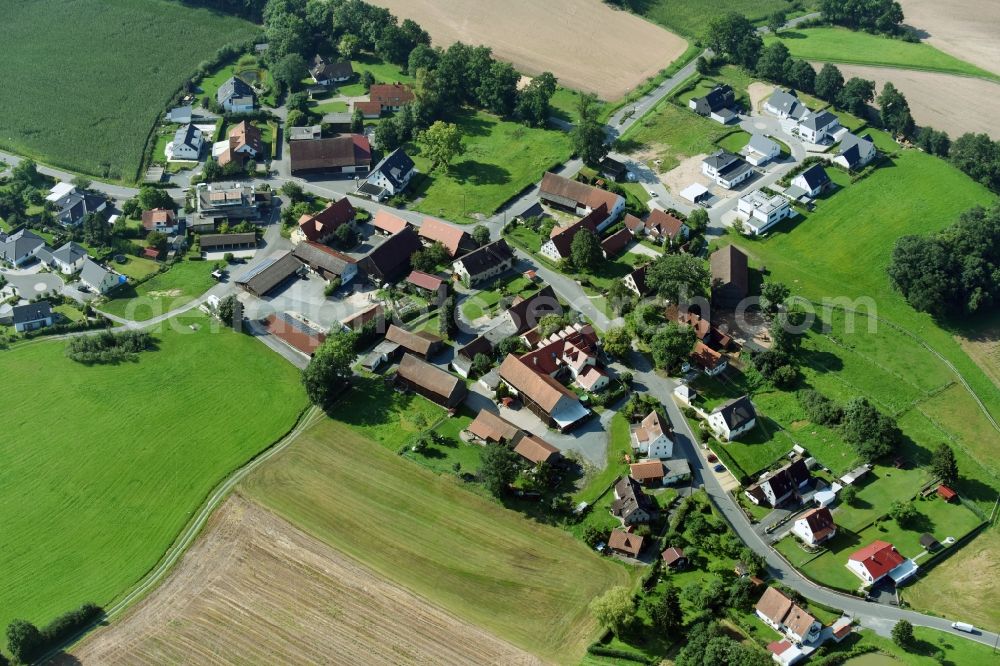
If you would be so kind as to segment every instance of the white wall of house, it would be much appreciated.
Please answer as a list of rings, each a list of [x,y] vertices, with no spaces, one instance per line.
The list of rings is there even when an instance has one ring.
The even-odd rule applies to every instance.
[[[103,280],[100,284],[93,284],[84,280],[80,281],[94,291],[102,294],[106,293],[118,284],[117,276],[111,273],[105,273]]]
[[[793,524],[792,532],[806,543],[814,546],[818,543],[808,523],[805,519],[799,519]],[[831,538],[835,534],[835,530],[828,535],[827,539]]]
[[[548,240],[540,247],[540,254],[548,258],[553,261],[558,262],[563,258],[560,254],[554,243],[550,240]]]
[[[47,317],[43,319],[31,321],[15,324],[15,330],[18,332],[23,332],[35,330],[53,325],[53,317]]]
[[[821,188],[811,188],[802,174],[800,174],[791,181],[791,185],[798,187],[807,192],[810,197],[816,196],[821,192]]]
[[[857,576],[862,580],[864,586],[872,585],[875,582],[871,575],[861,562],[854,560],[849,560],[846,565],[848,569],[852,571]]]

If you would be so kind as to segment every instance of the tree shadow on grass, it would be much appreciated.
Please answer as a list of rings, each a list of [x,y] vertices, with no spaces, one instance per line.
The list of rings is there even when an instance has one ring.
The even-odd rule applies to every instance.
[[[506,168],[496,165],[467,159],[452,166],[449,170],[449,175],[458,182],[463,184],[468,183],[476,186],[505,184],[511,181],[510,173]]]

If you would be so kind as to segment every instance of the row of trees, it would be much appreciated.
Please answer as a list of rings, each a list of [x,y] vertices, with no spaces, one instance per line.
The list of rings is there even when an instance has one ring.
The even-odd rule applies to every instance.
[[[77,337],[70,340],[66,349],[66,356],[74,361],[85,364],[104,364],[135,360],[140,353],[153,347],[154,341],[150,333],[143,331],[128,331],[117,333],[107,331],[94,335]]]
[[[825,20],[851,29],[890,35],[902,34],[904,15],[900,3],[895,0],[820,0],[820,10]]]
[[[86,603],[78,608],[59,616],[46,626],[40,629],[27,620],[19,619],[12,620],[6,629],[7,647],[16,662],[27,664],[32,662],[47,650],[54,647],[88,625],[100,616],[103,610],[94,603]],[[4,657],[0,655],[0,661]]]
[[[888,272],[891,283],[915,309],[943,318],[955,318],[984,312],[994,307],[1000,297],[1000,203],[987,209],[978,207],[965,212],[955,224],[933,235],[910,235],[901,237],[894,246]]]

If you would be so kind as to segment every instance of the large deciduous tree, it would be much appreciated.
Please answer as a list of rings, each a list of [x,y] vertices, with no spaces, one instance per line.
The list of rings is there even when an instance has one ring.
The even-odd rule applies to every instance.
[[[646,284],[659,295],[673,303],[678,304],[693,298],[708,295],[711,276],[708,267],[703,260],[688,254],[667,254],[654,261],[647,269]]]
[[[461,132],[457,125],[441,121],[435,121],[429,128],[420,134],[419,141],[423,146],[425,155],[431,162],[431,171],[441,167],[447,169],[453,160],[463,152],[462,137]]]
[[[312,403],[325,409],[331,406],[334,399],[345,386],[351,374],[351,365],[356,355],[355,347],[357,336],[354,332],[338,332],[330,335],[316,351],[309,364],[303,372],[302,379],[308,396]]]

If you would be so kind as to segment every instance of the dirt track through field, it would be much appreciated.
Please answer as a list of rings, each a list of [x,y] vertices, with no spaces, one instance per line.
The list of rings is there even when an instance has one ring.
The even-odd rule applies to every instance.
[[[412,18],[431,34],[435,45],[445,47],[456,41],[474,45],[483,44],[491,47],[495,55],[514,64],[518,69],[530,75],[550,70],[564,86],[595,93],[604,100],[615,100],[667,66],[685,51],[687,44],[682,38],[627,12],[615,10],[599,0],[372,0],[374,4],[387,8],[401,18]]]
[[[924,40],[940,50],[1000,75],[1000,3],[996,0],[900,0],[904,11],[905,23],[929,34]]]
[[[996,123],[996,104],[1000,97],[1000,84],[974,78],[938,73],[899,69],[839,64],[839,68],[846,78],[856,76],[875,81],[878,93],[886,81],[891,81],[906,97],[915,121],[919,125],[947,131],[953,139],[966,132],[985,132],[1000,141],[1000,128]],[[821,63],[813,63],[818,68]]]
[[[202,535],[163,585],[120,620],[90,636],[68,656],[54,661],[58,664],[306,664],[539,664],[538,659],[447,613],[395,585],[385,582],[366,568],[307,535],[255,503],[233,495],[218,510]]]

